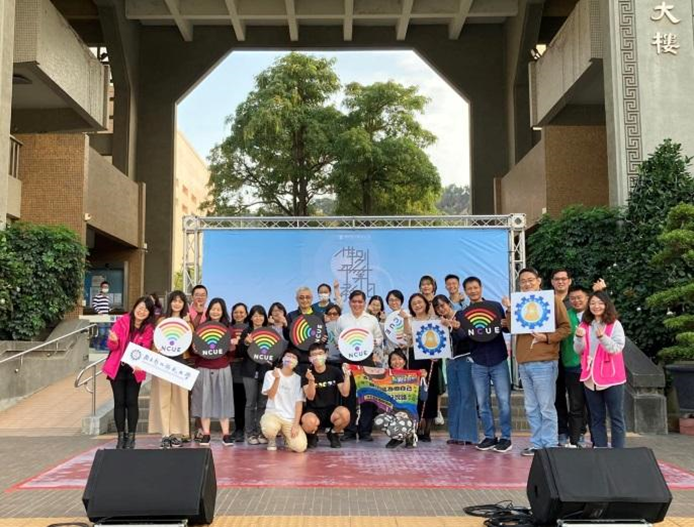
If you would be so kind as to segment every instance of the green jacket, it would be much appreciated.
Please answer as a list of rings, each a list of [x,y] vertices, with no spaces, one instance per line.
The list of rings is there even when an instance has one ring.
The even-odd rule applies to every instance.
[[[574,351],[574,335],[580,321],[576,312],[572,307],[567,310],[571,327],[571,334],[561,342],[561,357],[562,363],[565,368],[573,368],[580,367],[580,356]]]

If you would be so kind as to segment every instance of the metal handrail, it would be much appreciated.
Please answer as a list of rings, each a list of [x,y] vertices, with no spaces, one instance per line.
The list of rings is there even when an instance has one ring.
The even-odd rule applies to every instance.
[[[15,371],[18,372],[22,365],[24,356],[30,353],[38,350],[48,345],[55,343],[68,337],[76,334],[91,330],[91,328],[96,327],[98,324],[91,324],[85,327],[75,330],[61,336],[42,343],[26,350],[0,360],[0,365],[13,360],[20,359],[20,367]]]
[[[97,381],[97,377],[103,372],[100,370],[96,370],[97,366],[105,361],[108,357],[104,357],[92,363],[91,363],[82,369],[78,374],[75,380],[74,385],[75,388],[79,388],[85,386],[86,391],[92,395],[92,416],[96,416],[96,403]],[[91,368],[93,371],[92,375],[86,379],[82,380],[81,377]],[[92,380],[92,385],[91,390],[88,384]]]

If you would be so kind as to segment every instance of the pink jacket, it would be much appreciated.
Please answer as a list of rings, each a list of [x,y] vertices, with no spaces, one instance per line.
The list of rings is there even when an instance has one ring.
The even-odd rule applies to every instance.
[[[117,319],[111,330],[115,333],[118,338],[117,344],[108,338],[107,342],[110,352],[102,368],[103,373],[110,379],[115,379],[121,364],[121,361],[126,348],[129,343],[130,315],[126,314]],[[140,333],[136,333],[132,342],[150,350],[153,340],[153,327],[149,325]],[[146,372],[140,371],[134,373],[135,378],[138,382],[142,382],[146,377]]]
[[[582,322],[579,327],[583,327],[585,331],[584,340],[584,348],[581,358],[581,372],[580,381],[583,382],[592,378],[593,382],[597,385],[602,388],[624,384],[626,381],[626,373],[622,351],[610,354],[603,346],[602,344],[598,344],[594,357],[589,365],[590,355],[590,336],[591,326]],[[614,324],[610,324],[605,327],[605,333],[608,337],[612,335]]]

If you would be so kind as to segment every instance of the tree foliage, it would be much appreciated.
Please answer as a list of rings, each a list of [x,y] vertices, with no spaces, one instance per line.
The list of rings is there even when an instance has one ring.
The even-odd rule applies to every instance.
[[[444,187],[440,198],[436,205],[437,208],[441,213],[449,215],[463,215],[470,214],[471,210],[471,200],[470,187],[466,185],[462,187],[454,184],[451,184]]]
[[[428,100],[417,93],[417,87],[406,87],[392,81],[363,86],[354,82],[345,88],[343,103],[346,113],[339,111],[333,103],[340,90],[339,80],[333,69],[334,61],[291,52],[256,77],[254,90],[227,120],[231,128],[230,136],[214,148],[210,156],[210,201],[204,204],[216,215],[258,214],[263,215],[307,215],[324,212],[322,206],[315,206],[316,200],[335,195],[334,212],[340,214],[412,214],[433,213],[440,191],[440,180],[437,171],[424,151],[436,138],[416,121]]]
[[[307,215],[312,199],[328,192],[330,170],[333,159],[331,146],[340,131],[341,113],[327,101],[339,91],[339,80],[333,69],[334,60],[320,59],[297,53],[292,53],[279,59],[255,78],[255,88],[227,120],[232,130],[224,142],[214,148],[210,157],[210,185],[211,201],[205,205],[211,207],[215,215],[234,215],[245,211],[249,206],[256,205],[287,215]]]
[[[694,181],[687,170],[691,159],[682,154],[681,145],[666,139],[640,167],[637,182],[631,194],[624,216],[623,226],[618,232],[615,240],[619,250],[618,258],[608,277],[610,288],[613,292],[622,322],[629,335],[648,355],[653,356],[663,348],[672,344],[672,332],[659,322],[667,317],[667,308],[663,306],[649,305],[646,299],[658,288],[666,288],[678,285],[688,276],[686,270],[674,263],[653,265],[652,260],[662,247],[659,237],[663,231],[669,211],[678,203],[694,203]]]
[[[74,308],[82,290],[87,251],[74,232],[65,227],[43,226],[24,223],[17,223],[0,232],[0,339],[30,340],[48,325],[60,319],[65,313]]]
[[[417,120],[417,115],[421,113],[428,101],[414,86],[407,87],[392,81],[364,86],[358,83],[351,83],[346,87],[344,105],[348,111],[345,121],[345,129],[336,142],[336,161],[333,173],[333,183],[337,197],[337,213],[344,214],[380,215],[387,214],[423,214],[436,212],[435,205],[441,190],[440,179],[436,168],[423,150],[435,142],[435,136],[423,128]]]
[[[658,238],[663,247],[653,258],[653,266],[666,269],[674,264],[678,271],[671,286],[650,296],[647,301],[649,306],[653,308],[668,309],[668,315],[664,321],[664,327],[677,333],[675,345],[664,348],[658,353],[658,357],[666,364],[680,360],[694,360],[694,299],[694,206],[690,203],[682,203],[670,210],[663,233]]]
[[[527,261],[538,270],[543,278],[543,282],[548,288],[552,271],[558,268],[568,268],[574,277],[574,282],[587,287],[599,278],[604,278],[608,269],[612,267],[618,258],[615,237],[622,216],[618,209],[603,207],[588,208],[581,206],[572,206],[565,209],[558,218],[554,219],[547,215],[543,216],[534,232],[528,237],[528,254]]]

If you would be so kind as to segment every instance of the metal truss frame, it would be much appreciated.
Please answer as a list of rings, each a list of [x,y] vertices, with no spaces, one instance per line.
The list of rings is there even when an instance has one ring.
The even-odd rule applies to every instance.
[[[419,216],[369,216],[339,217],[333,216],[313,217],[215,217],[185,216],[182,222],[184,240],[183,263],[183,281],[184,289],[188,294],[194,285],[199,283],[201,273],[202,237],[205,231],[219,230],[298,229],[379,229],[396,228],[400,229],[415,228],[488,229],[507,229],[509,239],[509,291],[515,290],[519,272],[525,265],[525,234],[526,220],[524,214],[504,215]]]

